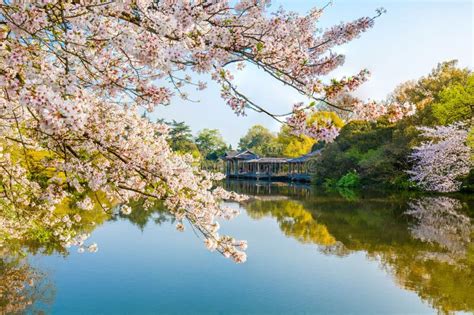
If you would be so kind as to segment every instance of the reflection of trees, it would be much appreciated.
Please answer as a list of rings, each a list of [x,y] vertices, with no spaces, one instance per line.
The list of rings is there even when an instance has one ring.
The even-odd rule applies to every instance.
[[[45,217],[43,213],[39,212],[36,214],[40,219],[15,230],[11,233],[6,233],[2,234],[0,229],[0,248],[7,249],[10,255],[27,252],[30,254],[37,254],[39,253],[47,255],[58,253],[64,255],[68,254],[68,246],[77,245],[73,240],[79,237],[90,233],[110,218],[110,212],[97,204],[90,210],[81,210],[74,206],[72,201],[67,200],[58,204],[54,210],[48,214],[50,217]],[[9,213],[0,212],[0,226],[5,216]],[[42,224],[43,220],[49,222],[48,224]],[[20,217],[18,222],[22,222]]]
[[[414,238],[439,245],[451,253],[460,256],[466,255],[467,246],[470,242],[472,228],[470,218],[458,212],[462,207],[460,201],[449,197],[424,197],[409,203],[409,208],[405,213],[416,219],[416,224],[409,228]]]
[[[52,297],[54,293],[50,284],[46,282],[44,275],[34,269],[25,262],[17,259],[5,258],[0,258],[0,314],[19,314],[34,310],[35,306],[35,303],[48,304],[52,301]],[[37,312],[40,310],[35,310]]]
[[[151,207],[147,210],[143,205],[143,200],[138,201],[130,203],[133,210],[130,214],[124,215],[119,212],[115,213],[111,220],[115,220],[119,217],[127,220],[142,230],[144,229],[147,224],[151,221],[158,225],[167,222],[173,222],[174,218],[165,208],[161,203],[156,203]]]
[[[382,268],[394,276],[395,281],[402,287],[415,291],[423,300],[427,301],[442,313],[449,313],[455,311],[474,311],[474,245],[469,237],[469,218],[459,212],[459,201],[452,199],[447,201],[444,197],[436,197],[413,199],[409,204],[409,210],[406,212],[407,204],[401,197],[399,202],[392,196],[388,196],[383,204],[378,197],[366,197],[362,202],[326,202],[324,197],[319,197],[319,200],[305,203],[321,223],[326,225],[330,233],[350,251],[365,251],[369,258],[378,260],[381,264]],[[419,231],[430,231],[423,234]],[[427,236],[436,236],[428,239]]]
[[[304,243],[312,243],[326,246],[335,245],[336,241],[333,236],[329,233],[325,225],[318,223],[313,217],[310,212],[307,211],[301,203],[291,200],[285,200],[267,201],[257,200],[248,204],[247,213],[253,218],[261,218],[267,216],[275,217],[281,229],[285,235],[295,238]]]
[[[407,199],[401,195],[384,196],[379,194],[362,196],[358,199],[349,201],[331,194],[327,195],[312,192],[311,196],[281,200],[254,200],[244,205],[250,217],[259,218],[267,216],[275,218],[284,234],[297,239],[302,242],[321,245],[320,250],[327,254],[340,255],[348,252],[363,251],[367,253],[368,258],[378,261],[383,269],[392,275],[397,283],[402,287],[416,292],[419,296],[441,312],[447,314],[457,311],[474,312],[474,249],[470,219],[459,211],[461,206],[469,203],[461,203],[454,198],[438,197],[425,197],[418,199],[412,199],[407,204]],[[471,211],[464,206],[463,211]]]
[[[67,256],[69,252],[51,232],[40,227],[31,231],[18,238],[2,239],[0,246],[0,314],[12,314],[40,312],[39,308],[53,302],[54,293],[51,285],[42,272],[31,267],[24,258],[26,254],[35,255],[39,253],[46,255],[57,253]],[[119,217],[127,220],[141,229],[150,221],[159,224],[171,220],[169,213],[158,203],[146,211],[143,206],[143,201],[138,201],[132,204],[133,210],[130,215],[123,215],[114,208],[105,209],[97,205],[93,209],[86,211],[71,208],[67,205],[59,205],[55,211],[55,215],[60,218],[66,215],[72,216],[79,212],[82,220],[74,222],[71,228],[75,236],[84,233],[90,233],[96,228],[108,220],[115,220]]]

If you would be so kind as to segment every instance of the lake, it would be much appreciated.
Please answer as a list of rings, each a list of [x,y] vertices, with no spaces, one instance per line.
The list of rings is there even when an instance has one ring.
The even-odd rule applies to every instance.
[[[8,252],[1,252],[0,279],[18,279],[31,283],[24,288],[8,288],[5,280],[2,291],[9,292],[10,300],[5,302],[0,293],[0,312],[22,310],[19,305],[25,301],[32,304],[26,309],[28,313],[41,312],[57,314],[403,314],[474,313],[474,287],[473,198],[469,196],[448,196],[371,193],[348,191],[322,192],[309,186],[245,181],[228,181],[223,184],[226,188],[250,195],[250,199],[242,204],[229,203],[242,211],[236,219],[221,223],[221,231],[249,242],[247,263],[238,264],[206,250],[202,242],[189,227],[183,232],[177,232],[171,218],[161,210],[145,211],[137,209],[129,216],[116,215],[98,221],[88,241],[98,243],[98,252],[78,253],[75,247],[63,253],[26,245],[28,256],[11,258]]]

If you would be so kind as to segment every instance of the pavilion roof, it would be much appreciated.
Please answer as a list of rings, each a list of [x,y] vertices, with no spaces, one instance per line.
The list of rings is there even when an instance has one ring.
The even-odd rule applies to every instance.
[[[224,159],[237,159],[248,160],[255,159],[259,158],[259,156],[251,151],[250,150],[246,150],[240,151],[233,150],[225,153],[224,156],[221,157]]]
[[[317,150],[315,151],[314,151],[296,158],[294,158],[287,161],[290,163],[294,163],[305,162],[312,158],[313,157],[317,155],[321,154],[321,150]]]
[[[244,161],[247,163],[285,163],[289,160],[286,158],[281,158],[267,157],[263,157],[265,158],[261,158]]]

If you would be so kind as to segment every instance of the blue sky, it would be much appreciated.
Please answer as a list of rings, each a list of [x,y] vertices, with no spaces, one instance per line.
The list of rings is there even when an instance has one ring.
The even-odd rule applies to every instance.
[[[334,77],[355,73],[364,68],[370,69],[372,77],[354,94],[365,99],[382,99],[394,89],[399,83],[425,75],[439,62],[458,58],[460,66],[474,68],[474,41],[473,26],[474,6],[471,0],[400,0],[396,1],[368,0],[335,0],[322,17],[319,26],[324,28],[343,21],[350,21],[363,16],[373,16],[376,8],[384,7],[388,12],[377,20],[374,27],[352,42],[343,46],[339,51],[347,55],[345,64],[330,74]],[[227,142],[235,147],[240,137],[254,124],[261,124],[274,131],[279,130],[279,125],[267,116],[249,111],[246,117],[237,117],[220,97],[218,87],[209,80],[209,88],[201,92],[193,92],[191,96],[200,103],[185,102],[175,97],[171,106],[159,108],[152,116],[184,121],[191,126],[194,133],[204,128],[219,129]],[[296,101],[305,101],[304,97],[274,81],[255,68],[248,67],[236,76],[236,82],[239,88],[261,105],[275,113],[286,113]],[[327,1],[285,0],[274,0],[271,8],[275,9],[281,5],[286,9],[305,14],[311,7],[324,5]]]

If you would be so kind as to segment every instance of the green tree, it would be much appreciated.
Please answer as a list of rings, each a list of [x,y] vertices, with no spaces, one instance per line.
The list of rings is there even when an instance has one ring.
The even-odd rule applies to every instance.
[[[455,83],[450,85],[439,93],[439,101],[432,105],[432,109],[433,115],[440,124],[445,125],[458,121],[466,121],[474,117],[474,74],[470,74],[465,83]]]
[[[324,141],[316,145],[318,139],[314,139],[304,135],[297,136],[291,133],[291,129],[283,125],[277,137],[277,141],[281,146],[282,155],[289,157],[297,157],[318,149],[324,145]],[[327,127],[331,124],[341,129],[344,125],[344,122],[336,112],[324,111],[317,111],[307,119],[307,124]]]
[[[216,129],[204,129],[200,131],[195,139],[196,144],[203,157],[208,160],[216,161],[219,157],[223,155],[227,149],[227,146],[220,132]]]
[[[403,104],[404,103],[416,104],[419,111],[428,105],[440,102],[440,93],[448,86],[453,85],[458,83],[465,84],[470,73],[469,69],[457,67],[458,60],[452,60],[440,63],[433,69],[431,73],[423,77],[416,81],[410,81],[400,84],[395,90],[389,98],[392,101]]]
[[[178,122],[174,120],[166,124],[170,125],[169,137],[169,141],[171,148],[175,151],[186,153],[191,153],[197,151],[197,147],[193,139],[191,128],[184,122]]]
[[[239,142],[239,149],[242,150],[248,149],[259,155],[264,156],[281,156],[281,148],[275,139],[277,139],[276,135],[269,130],[263,126],[259,125],[254,125],[247,131],[246,135],[241,138]]]

